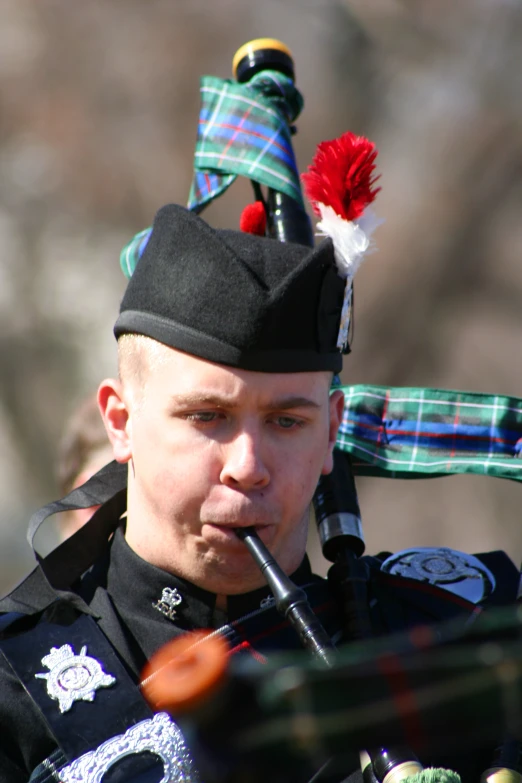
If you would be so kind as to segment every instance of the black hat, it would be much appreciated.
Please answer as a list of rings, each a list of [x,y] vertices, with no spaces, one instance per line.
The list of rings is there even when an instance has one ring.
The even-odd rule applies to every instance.
[[[168,346],[210,361],[247,370],[267,372],[341,371],[342,356],[337,343],[345,282],[337,273],[331,239],[324,240],[314,249],[235,231],[214,229],[193,213],[177,205],[166,205],[157,213],[149,240],[129,282],[114,329],[116,337],[129,332],[146,335]]]

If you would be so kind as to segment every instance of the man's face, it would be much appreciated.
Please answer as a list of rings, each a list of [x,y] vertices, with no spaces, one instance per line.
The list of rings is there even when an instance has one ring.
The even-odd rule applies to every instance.
[[[116,459],[130,462],[127,529],[126,536],[131,547],[146,560],[217,594],[241,593],[261,586],[265,582],[243,543],[235,535],[234,528],[252,525],[288,574],[301,563],[306,544],[309,506],[320,474],[331,471],[331,455],[342,406],[340,391],[329,397],[330,374],[325,372],[278,374],[244,371],[217,365],[162,346],[163,357],[146,368],[141,391],[124,386],[119,390],[121,433],[113,439]]]

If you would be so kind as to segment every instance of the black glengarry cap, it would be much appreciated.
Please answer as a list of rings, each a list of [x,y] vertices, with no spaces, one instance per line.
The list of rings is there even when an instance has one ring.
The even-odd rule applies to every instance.
[[[337,273],[331,239],[324,240],[315,249],[231,230],[214,229],[193,213],[178,205],[167,205],[157,212],[150,238],[127,287],[114,329],[116,337],[129,332],[146,335],[170,347],[213,362],[252,371],[270,372],[341,371],[342,358],[337,342],[345,282]]]

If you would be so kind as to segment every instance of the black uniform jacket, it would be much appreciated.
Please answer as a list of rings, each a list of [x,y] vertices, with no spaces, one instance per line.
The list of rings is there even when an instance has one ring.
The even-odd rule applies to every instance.
[[[90,616],[101,630],[130,679],[137,683],[145,661],[165,643],[180,634],[198,628],[221,628],[233,653],[254,656],[260,661],[274,650],[301,649],[296,634],[271,603],[268,588],[229,598],[226,613],[215,609],[215,596],[142,560],[127,545],[121,528],[117,528],[110,541],[102,547],[93,565],[76,581],[65,588],[57,562],[53,564],[54,582],[51,586],[40,565],[18,589],[0,603],[0,611],[20,612],[15,622],[10,615],[4,623],[3,638],[27,641],[23,654],[31,655],[31,633],[48,625],[68,626],[76,617]],[[35,769],[47,759],[45,770],[50,769],[53,761],[65,761],[57,750],[57,742],[43,715],[5,657],[0,652],[0,783],[27,783]],[[381,573],[378,558],[363,558],[370,572],[368,601],[375,634],[383,634],[469,614],[472,605],[446,591]],[[327,580],[313,575],[306,558],[291,578],[306,590],[310,604],[332,638],[337,641],[342,635],[343,621],[340,609]],[[458,770],[464,781],[479,781],[480,773],[491,763],[489,748],[471,757],[422,759],[424,766],[444,766]],[[157,609],[165,588],[176,589],[182,597],[173,621]],[[518,581],[518,571],[502,552],[499,565],[509,571],[507,594]],[[46,672],[39,653],[33,671]],[[70,563],[64,562],[62,571],[70,574]],[[72,542],[68,551],[74,553],[79,545]],[[38,781],[59,779],[42,775]],[[57,714],[56,703],[48,699],[49,704]],[[488,565],[497,569],[490,557]],[[36,680],[44,690],[45,682]]]

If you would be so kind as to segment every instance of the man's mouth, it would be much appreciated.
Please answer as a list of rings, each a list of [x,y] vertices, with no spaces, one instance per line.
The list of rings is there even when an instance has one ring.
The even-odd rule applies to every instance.
[[[232,523],[214,523],[208,522],[203,525],[207,528],[207,535],[211,537],[226,539],[240,543],[240,538],[236,532],[249,528],[253,529],[258,536],[262,538],[268,535],[268,532],[272,525],[264,524],[253,524],[248,522],[240,523],[236,522]]]
[[[257,530],[272,526],[270,523],[263,521],[254,521],[246,519],[240,521],[236,520],[234,521],[228,520],[224,521],[212,520],[205,520],[202,524],[220,528],[235,529],[240,529],[250,527],[254,528]]]

